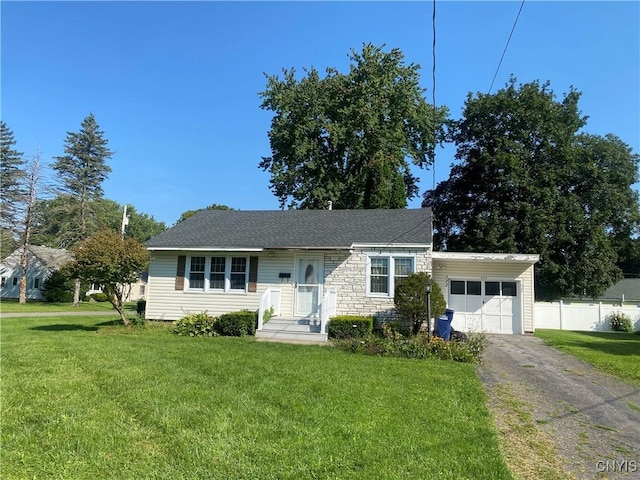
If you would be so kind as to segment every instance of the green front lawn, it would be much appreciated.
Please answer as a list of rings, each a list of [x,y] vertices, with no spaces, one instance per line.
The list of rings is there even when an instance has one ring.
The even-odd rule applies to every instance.
[[[535,330],[535,335],[541,338],[548,344],[593,365],[599,369],[612,374],[635,385],[640,385],[640,335],[620,332],[600,332],[578,331],[548,330]]]
[[[334,348],[260,343],[251,338],[196,338],[175,336],[167,326],[152,326],[142,329],[112,326],[116,317],[53,317],[1,320],[2,401],[1,468],[3,478],[143,478],[298,479],[302,478],[365,479],[511,479],[500,453],[496,434],[485,404],[485,395],[473,365],[443,361],[425,361],[353,355]]]
[[[73,307],[72,303],[62,303],[39,301],[29,301],[25,304],[19,304],[16,299],[2,299],[0,302],[0,312],[5,313],[35,313],[54,312],[91,311],[103,311],[107,314],[114,310],[110,302],[80,302],[79,307]],[[135,303],[125,305],[127,308],[135,310]]]

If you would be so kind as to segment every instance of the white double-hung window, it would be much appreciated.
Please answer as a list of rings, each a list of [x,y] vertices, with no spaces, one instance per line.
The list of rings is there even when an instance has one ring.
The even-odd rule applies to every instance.
[[[372,296],[380,296],[393,297],[395,286],[410,274],[415,272],[415,258],[407,255],[384,254],[372,255],[367,256],[367,295]]]
[[[248,257],[226,256],[213,256],[209,257],[201,256],[192,256],[187,264],[189,266],[189,270],[186,276],[188,280],[188,290],[228,292],[245,292],[247,288],[248,276]]]

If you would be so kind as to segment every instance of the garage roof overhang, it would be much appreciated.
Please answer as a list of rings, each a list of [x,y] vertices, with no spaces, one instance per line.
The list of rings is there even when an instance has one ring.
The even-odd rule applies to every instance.
[[[534,264],[538,262],[541,257],[537,254],[521,254],[499,253],[484,253],[462,252],[432,252],[432,260],[460,261],[463,262],[485,262],[508,263]]]

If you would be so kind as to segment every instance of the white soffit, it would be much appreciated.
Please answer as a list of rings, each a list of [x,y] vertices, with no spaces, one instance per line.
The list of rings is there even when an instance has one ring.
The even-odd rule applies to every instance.
[[[493,262],[516,263],[534,264],[539,261],[539,254],[521,254],[499,253],[484,253],[462,252],[432,252],[432,260],[460,261],[469,262]]]

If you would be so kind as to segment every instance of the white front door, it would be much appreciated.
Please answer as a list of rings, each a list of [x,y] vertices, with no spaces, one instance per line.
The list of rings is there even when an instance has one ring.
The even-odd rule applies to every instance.
[[[323,262],[321,257],[301,256],[296,258],[296,285],[295,316],[315,316],[318,312],[318,306],[321,295],[323,272]]]

